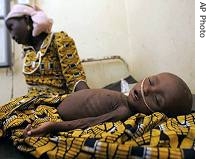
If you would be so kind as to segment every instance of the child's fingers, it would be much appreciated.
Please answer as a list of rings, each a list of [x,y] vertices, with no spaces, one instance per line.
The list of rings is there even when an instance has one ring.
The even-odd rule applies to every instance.
[[[30,134],[30,136],[41,136],[39,135],[43,133],[43,132],[42,128],[38,127],[33,129],[32,128],[29,132],[28,130],[28,134]]]
[[[37,127],[36,128],[32,128],[31,124],[27,124],[29,125],[25,128],[24,133],[25,136],[42,136],[50,131],[48,130],[50,125],[51,125],[51,122],[46,122],[44,123],[43,123]]]
[[[37,127],[35,128],[30,129],[30,131],[28,131],[28,135],[33,136],[43,136],[43,134],[47,133],[48,129],[47,131],[48,127],[48,122],[44,122],[46,123],[43,123]]]
[[[36,128],[32,128],[32,125],[30,124],[29,123],[25,129],[25,136],[34,136],[39,135],[42,131],[42,127],[40,126]]]
[[[30,136],[30,131],[32,128],[31,124],[28,124],[26,128],[25,128],[23,133],[25,137],[26,136]]]
[[[27,131],[29,131],[31,128],[32,127],[31,124],[28,124],[26,128],[24,129]]]

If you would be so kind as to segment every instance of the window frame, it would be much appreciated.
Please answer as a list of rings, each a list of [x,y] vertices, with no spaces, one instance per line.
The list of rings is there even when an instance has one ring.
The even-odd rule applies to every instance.
[[[0,55],[1,53],[0,58],[1,56],[0,63],[0,68],[5,67],[10,67],[11,65],[11,40],[5,24],[4,23],[4,19],[8,12],[9,12],[10,8],[10,0],[0,0],[3,2],[4,12],[3,10],[1,14],[0,12],[0,21],[3,21],[3,25],[4,24],[0,31],[2,31],[2,36],[1,34],[3,41],[3,42],[1,41],[1,45],[3,43],[2,48],[4,49],[2,50],[0,50]]]

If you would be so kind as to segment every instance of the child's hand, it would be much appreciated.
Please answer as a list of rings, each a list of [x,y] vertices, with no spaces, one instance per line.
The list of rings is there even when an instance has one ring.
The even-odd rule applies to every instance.
[[[44,136],[46,134],[51,132],[52,128],[54,123],[52,122],[44,122],[46,123],[42,123],[41,125],[36,128],[32,128],[31,124],[30,124],[26,127],[24,131],[24,135],[25,137],[34,136]]]

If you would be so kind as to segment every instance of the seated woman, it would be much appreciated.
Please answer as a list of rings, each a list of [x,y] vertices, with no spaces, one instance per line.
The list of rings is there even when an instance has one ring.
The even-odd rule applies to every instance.
[[[0,122],[3,123],[17,110],[28,110],[29,108],[34,109],[38,106],[43,104],[57,107],[63,99],[63,95],[69,94],[75,91],[88,88],[85,73],[82,65],[73,39],[64,32],[62,31],[53,33],[51,32],[52,20],[46,16],[46,14],[39,8],[21,4],[15,4],[5,19],[5,23],[12,38],[19,44],[23,44],[23,54],[24,58],[23,63],[23,73],[29,89],[26,95],[13,99],[6,104],[0,107]],[[3,126],[7,129],[6,125],[1,125],[0,132]]]
[[[144,79],[139,82],[133,87],[128,96],[124,95],[123,93],[115,91],[103,89],[88,89],[79,91],[71,94],[58,106],[57,110],[63,121],[61,122],[46,122],[42,124],[36,128],[32,128],[30,124],[26,127],[25,132],[25,136],[39,136],[46,133],[55,132],[67,131],[79,128],[83,129],[103,122],[111,121],[113,122],[121,120],[125,120],[132,115],[136,113],[142,113],[148,115],[154,112],[160,112],[165,113],[168,117],[172,117],[180,115],[187,114],[191,112],[192,104],[192,95],[190,89],[182,79],[175,75],[170,73],[161,73]]]

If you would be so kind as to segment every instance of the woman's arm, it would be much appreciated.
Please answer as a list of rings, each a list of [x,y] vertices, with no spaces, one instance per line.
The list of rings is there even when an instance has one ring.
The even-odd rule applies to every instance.
[[[128,118],[131,114],[130,110],[126,107],[124,106],[122,106],[117,109],[109,113],[104,114],[100,116],[95,117],[91,117],[80,119],[70,121],[54,122],[46,122],[42,124],[38,127],[33,129],[30,124],[25,130],[25,135],[28,136],[42,136],[43,134],[57,132],[62,132],[71,130],[76,129],[84,129],[101,123],[110,121],[115,122],[115,121],[124,120]]]
[[[70,93],[73,91],[83,89],[83,88],[87,89],[88,87],[86,83],[86,78],[84,70],[80,59],[78,54],[74,40],[70,37],[64,32],[59,32],[61,33],[55,33],[54,43],[57,48],[58,56],[59,57],[63,75],[66,80],[66,84],[68,88]],[[84,83],[82,84],[79,83]],[[79,86],[82,85],[81,87]]]

